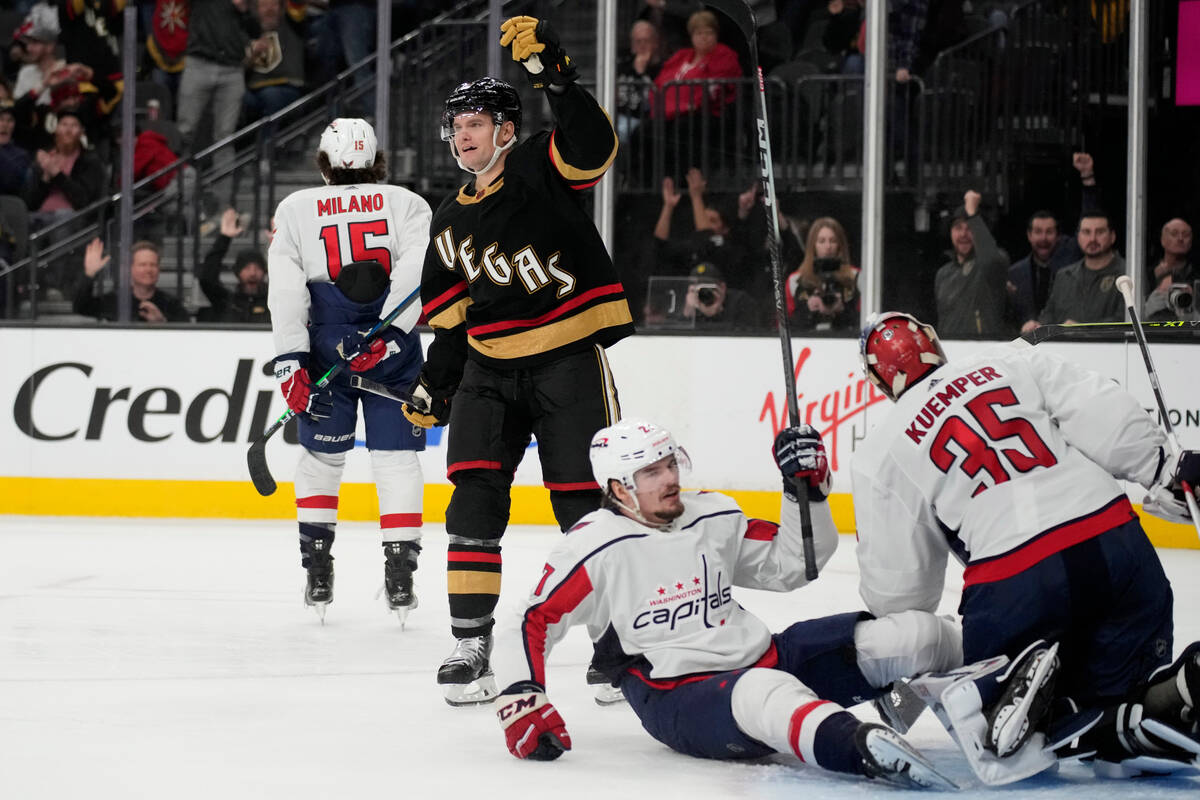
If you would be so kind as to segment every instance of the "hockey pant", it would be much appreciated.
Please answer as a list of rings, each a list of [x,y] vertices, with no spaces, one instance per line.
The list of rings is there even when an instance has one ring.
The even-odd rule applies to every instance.
[[[308,567],[314,541],[323,541],[323,551],[329,552],[334,541],[338,503],[338,492],[345,463],[345,452],[324,453],[303,449],[296,471],[295,486],[302,566]],[[370,452],[379,503],[382,544],[397,541],[420,542],[422,523],[423,477],[416,452],[407,450],[376,450]]]
[[[755,666],[695,680],[669,681],[641,680],[630,674],[621,679],[621,688],[647,731],[656,739],[682,753],[707,758],[733,759],[762,757],[773,752],[793,753],[804,762],[837,771],[858,773],[861,759],[853,740],[860,721],[843,708],[870,699],[895,680],[931,669],[950,668],[961,660],[961,639],[955,623],[915,610],[875,620],[864,614],[851,613],[798,622],[774,637],[771,649]]]
[[[598,347],[530,369],[496,370],[468,360],[450,410],[447,475],[455,487],[445,515],[448,536],[447,575],[452,633],[460,638],[490,633],[501,584],[501,539],[509,521],[513,474],[535,436],[544,480],[556,519],[563,531],[600,505],[601,493],[592,476],[589,455],[590,440],[595,431],[619,420],[619,405],[604,350]]]

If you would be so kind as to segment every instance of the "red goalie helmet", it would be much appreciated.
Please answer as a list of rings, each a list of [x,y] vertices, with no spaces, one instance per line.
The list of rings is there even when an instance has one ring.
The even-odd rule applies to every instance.
[[[908,314],[899,312],[884,312],[869,319],[861,334],[859,346],[860,354],[867,377],[894,402],[908,389],[947,361],[934,328]]]

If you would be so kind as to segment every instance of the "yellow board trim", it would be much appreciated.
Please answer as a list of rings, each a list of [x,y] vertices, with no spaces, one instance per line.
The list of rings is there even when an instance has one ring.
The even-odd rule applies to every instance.
[[[208,481],[0,477],[0,514],[44,516],[69,516],[273,519],[295,519],[294,489],[292,483],[280,483],[275,495],[261,498],[248,481]],[[543,486],[512,486],[511,524],[556,525],[547,491]],[[345,483],[340,489],[338,517],[342,521],[378,521],[378,501],[373,483]],[[1134,504],[1152,544],[1162,548],[1200,549],[1200,542],[1192,526],[1173,523],[1140,512],[1141,506]],[[780,492],[721,490],[736,501],[749,517],[778,520]],[[442,524],[453,486],[442,484],[425,485],[423,521]],[[828,498],[834,521],[840,533],[852,534],[856,529],[851,495],[837,492]]]

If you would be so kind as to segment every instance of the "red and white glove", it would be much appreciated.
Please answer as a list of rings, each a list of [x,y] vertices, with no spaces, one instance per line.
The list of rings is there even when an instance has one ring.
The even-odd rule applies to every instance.
[[[790,499],[796,500],[795,484],[800,483],[807,484],[808,502],[821,502],[826,498],[831,487],[831,478],[827,456],[820,434],[811,425],[784,428],[776,437],[773,447],[773,455],[784,479],[783,493]]]
[[[1200,501],[1200,451],[1186,450],[1178,454],[1168,455],[1162,467],[1159,481],[1151,487],[1143,502],[1143,510],[1160,518],[1179,523],[1188,524],[1192,522],[1191,515],[1187,504],[1185,492],[1190,492]]]
[[[552,760],[557,758],[566,750],[571,750],[571,740],[561,716],[548,699],[541,685],[532,681],[521,681],[511,685],[500,694],[494,702],[498,719],[505,733],[508,749],[516,758],[536,760]]]
[[[350,361],[350,369],[354,372],[366,372],[391,356],[400,353],[402,349],[400,341],[401,334],[393,328],[389,326],[386,330],[368,343],[363,351]],[[343,348],[361,346],[361,340],[352,344],[342,343]]]
[[[322,419],[331,416],[333,410],[332,393],[327,389],[314,389],[306,367],[307,353],[291,353],[275,358],[275,377],[280,383],[281,391],[289,408],[296,414],[305,414],[314,419]]]

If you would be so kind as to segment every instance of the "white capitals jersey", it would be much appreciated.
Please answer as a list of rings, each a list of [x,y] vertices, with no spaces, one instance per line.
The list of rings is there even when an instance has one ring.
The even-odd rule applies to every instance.
[[[278,205],[274,218],[275,234],[268,251],[268,304],[272,318],[276,353],[308,352],[310,295],[307,286],[311,283],[332,283],[341,265],[356,261],[377,260],[390,271],[390,288],[380,316],[384,317],[419,286],[432,214],[427,201],[405,188],[388,184],[322,185],[293,192]],[[412,330],[419,318],[421,306],[418,298],[392,324],[406,333]]]
[[[545,686],[545,657],[572,625],[585,624],[596,647],[596,665],[607,673],[627,670],[642,679],[674,683],[670,679],[749,666],[768,652],[771,633],[765,624],[731,598],[732,585],[784,592],[806,584],[798,509],[793,501],[783,500],[783,525],[747,518],[732,499],[717,493],[683,492],[684,513],[666,530],[652,528],[606,508],[590,513],[577,523],[551,552],[522,619],[520,632],[529,678]],[[824,565],[836,549],[838,536],[826,503],[811,506],[817,564]]]
[[[934,612],[941,597],[947,556],[951,552],[968,567],[964,582],[994,580],[1033,564],[1043,556],[1133,518],[1118,478],[1151,486],[1164,459],[1165,435],[1132,396],[1112,380],[1019,341],[990,349],[967,359],[948,362],[902,395],[882,424],[869,434],[852,463],[853,493],[859,540],[860,594],[876,616],[911,609]],[[1013,553],[1036,539],[1036,545]]]

